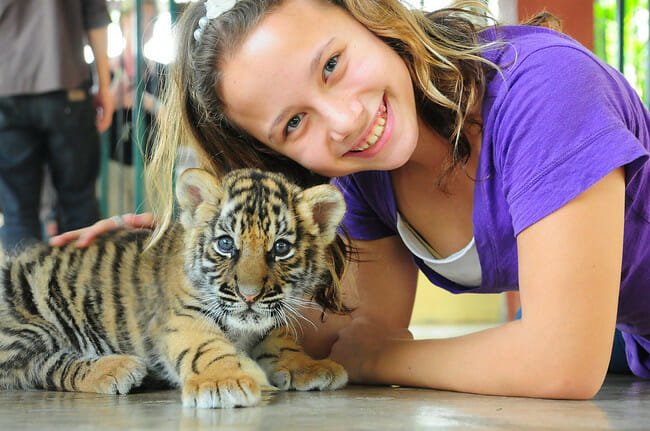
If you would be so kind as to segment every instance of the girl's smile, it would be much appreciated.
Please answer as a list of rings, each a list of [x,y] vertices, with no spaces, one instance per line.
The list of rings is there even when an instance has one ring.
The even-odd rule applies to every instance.
[[[261,142],[313,171],[326,176],[338,176],[365,170],[394,169],[403,165],[413,153],[418,136],[418,125],[412,83],[406,64],[391,48],[339,7],[327,3],[308,0],[288,0],[261,21],[222,64],[223,77],[221,91],[229,118]]]
[[[345,155],[353,157],[371,157],[380,152],[384,145],[390,138],[392,131],[394,120],[387,101],[382,97],[382,102],[378,110],[374,121],[371,125],[369,131],[362,136],[362,141]]]

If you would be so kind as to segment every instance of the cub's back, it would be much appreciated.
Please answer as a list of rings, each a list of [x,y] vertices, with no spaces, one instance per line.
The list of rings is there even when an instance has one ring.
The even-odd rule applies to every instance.
[[[75,313],[88,313],[91,318],[99,314],[119,316],[130,303],[144,311],[154,297],[158,302],[162,299],[160,290],[167,271],[175,267],[166,263],[176,254],[182,237],[173,230],[149,250],[145,250],[151,232],[144,230],[122,230],[110,232],[98,238],[87,248],[81,249],[72,244],[61,247],[53,247],[43,244],[34,245],[13,256],[7,256],[0,271],[0,307],[7,311],[17,312],[24,316],[44,314],[47,319],[48,311],[59,318],[72,318]]]

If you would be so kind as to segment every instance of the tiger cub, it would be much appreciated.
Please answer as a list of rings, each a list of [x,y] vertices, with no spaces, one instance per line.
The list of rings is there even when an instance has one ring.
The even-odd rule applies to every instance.
[[[321,185],[302,190],[278,174],[252,170],[236,170],[219,180],[205,171],[190,168],[178,180],[176,191],[181,220],[172,224],[160,241],[147,248],[150,231],[120,230],[97,239],[90,248],[35,246],[7,260],[0,271],[0,387],[123,394],[140,385],[145,377],[181,388],[183,405],[204,408],[220,408],[255,405],[261,400],[261,389],[269,383],[282,390],[338,389],[347,383],[346,370],[331,360],[314,360],[306,354],[294,339],[299,307],[308,304],[310,297],[320,298],[323,306],[336,311],[341,297],[332,281],[327,252],[337,234],[337,227],[346,209],[342,196],[333,185]]]

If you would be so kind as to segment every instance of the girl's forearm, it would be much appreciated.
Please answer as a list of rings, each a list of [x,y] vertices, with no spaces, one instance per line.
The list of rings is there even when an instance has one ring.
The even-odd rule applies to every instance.
[[[520,322],[512,322],[502,326],[456,338],[424,340],[393,340],[378,354],[363,365],[361,378],[364,382],[379,384],[394,384],[482,394],[547,398],[587,399],[593,397],[601,385],[605,373],[590,364],[581,365],[568,360],[566,352],[552,351],[552,344],[539,339],[524,338],[524,331]],[[546,348],[538,348],[546,344]]]

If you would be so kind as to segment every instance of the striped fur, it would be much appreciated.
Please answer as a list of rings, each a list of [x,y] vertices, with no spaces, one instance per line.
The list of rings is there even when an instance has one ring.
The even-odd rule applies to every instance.
[[[301,190],[279,175],[251,170],[235,170],[219,181],[203,170],[193,169],[184,172],[176,189],[181,211],[180,222],[173,223],[159,242],[147,248],[150,232],[121,230],[103,236],[86,250],[70,245],[58,249],[39,244],[5,261],[0,273],[0,387],[7,389],[40,389],[124,394],[141,384],[145,377],[181,388],[184,405],[202,407],[254,406],[261,399],[261,387],[269,383],[281,389],[339,389],[348,379],[342,367],[330,360],[311,360],[294,340],[297,310],[311,296],[332,284],[326,256],[344,211],[343,199],[334,186],[324,185]]]

